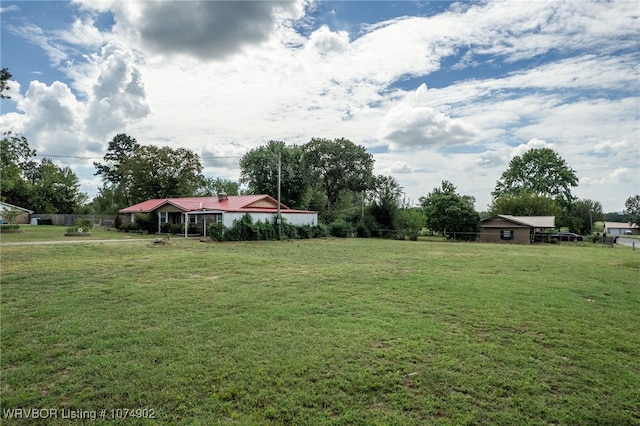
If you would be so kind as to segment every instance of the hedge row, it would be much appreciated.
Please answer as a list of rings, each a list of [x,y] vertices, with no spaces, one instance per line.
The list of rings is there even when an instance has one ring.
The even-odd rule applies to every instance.
[[[269,221],[264,222],[258,221],[254,223],[250,215],[245,214],[242,218],[235,220],[231,228],[227,228],[221,223],[214,223],[209,226],[209,235],[213,240],[220,241],[253,241],[287,239],[306,239],[327,237],[329,235],[327,227],[323,225],[306,225],[298,226],[287,223],[283,220],[279,230],[277,225]]]

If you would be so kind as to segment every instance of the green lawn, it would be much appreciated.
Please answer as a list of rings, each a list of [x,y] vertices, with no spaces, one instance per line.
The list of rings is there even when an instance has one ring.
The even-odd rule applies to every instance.
[[[217,244],[174,238],[165,246],[148,241],[1,247],[2,284],[1,303],[1,382],[3,424],[32,424],[29,420],[7,421],[7,410],[18,408],[46,408],[96,411],[122,409],[150,409],[155,418],[148,424],[330,424],[359,425],[486,424],[625,425],[640,424],[640,251],[583,244],[525,246],[356,239]],[[125,424],[145,424],[145,420],[131,419]],[[67,424],[67,419],[48,422]]]
[[[74,237],[65,236],[68,227],[60,226],[38,225],[20,225],[20,232],[16,233],[10,232],[0,232],[0,243],[28,242],[33,241],[72,241],[82,239],[97,239],[104,240],[123,239],[156,238],[152,235],[142,235],[138,233],[133,233],[119,232],[113,229],[107,229],[100,227],[89,230],[90,236]]]

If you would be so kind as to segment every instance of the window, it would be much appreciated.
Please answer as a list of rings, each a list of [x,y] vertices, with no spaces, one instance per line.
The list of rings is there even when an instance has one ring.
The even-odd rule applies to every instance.
[[[189,223],[192,224],[196,224],[198,223],[198,219],[197,215],[190,215],[189,218]]]
[[[168,221],[168,212],[161,212],[160,211],[159,216],[160,223],[167,223]]]
[[[503,240],[513,240],[514,238],[514,232],[510,230],[501,230],[500,233],[500,238]]]

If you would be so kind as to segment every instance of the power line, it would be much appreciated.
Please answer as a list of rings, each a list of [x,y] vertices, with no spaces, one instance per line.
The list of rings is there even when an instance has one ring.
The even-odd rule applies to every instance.
[[[91,156],[78,156],[66,155],[44,154],[36,154],[35,156],[51,158],[63,158],[86,159],[103,159],[103,157]],[[205,156],[199,158],[201,159],[213,159],[236,158],[240,158],[244,157],[239,155],[237,156]]]

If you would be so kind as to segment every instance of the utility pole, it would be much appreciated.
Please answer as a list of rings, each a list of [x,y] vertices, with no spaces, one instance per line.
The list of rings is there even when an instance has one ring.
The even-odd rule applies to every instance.
[[[280,241],[281,239],[281,213],[280,209],[281,189],[281,153],[278,153],[277,162],[277,217],[276,221],[278,228],[278,235]]]

